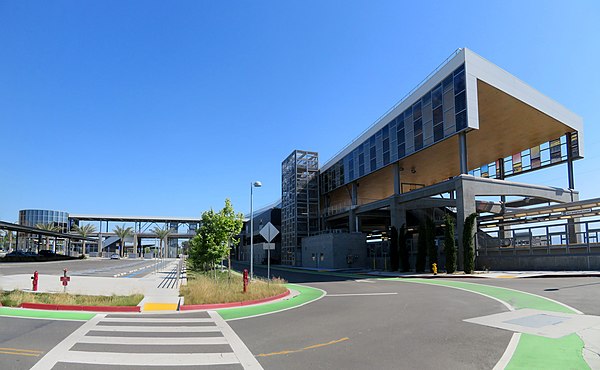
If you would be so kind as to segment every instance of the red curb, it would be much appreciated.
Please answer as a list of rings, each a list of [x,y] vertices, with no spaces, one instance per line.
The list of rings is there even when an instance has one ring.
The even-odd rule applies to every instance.
[[[18,307],[22,308],[35,309],[56,310],[61,311],[61,310],[78,311],[107,312],[141,312],[139,306],[92,306],[70,305],[47,304],[37,303],[23,303]]]
[[[180,306],[180,311],[195,310],[199,310],[216,309],[223,308],[238,307],[256,304],[268,302],[283,298],[291,294],[289,288],[287,291],[278,295],[271,297],[261,299],[253,300],[238,302],[222,303],[216,304],[208,304],[188,305],[184,305]]]

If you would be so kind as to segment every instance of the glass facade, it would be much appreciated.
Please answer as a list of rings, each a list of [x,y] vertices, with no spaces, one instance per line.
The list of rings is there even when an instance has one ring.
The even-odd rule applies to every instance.
[[[39,224],[53,224],[61,228],[60,232],[67,232],[69,229],[69,215],[67,212],[48,210],[19,210],[19,224],[24,226],[35,227]]]
[[[318,182],[318,154],[314,152],[309,152],[296,150],[282,162],[282,199],[281,222],[281,264],[294,265],[301,262],[301,239],[319,230],[319,205]]]
[[[444,80],[426,93],[403,112],[399,114],[386,125],[335,164],[321,174],[321,190],[324,194],[384,167],[467,128],[466,86],[465,69],[463,64],[443,79]]]

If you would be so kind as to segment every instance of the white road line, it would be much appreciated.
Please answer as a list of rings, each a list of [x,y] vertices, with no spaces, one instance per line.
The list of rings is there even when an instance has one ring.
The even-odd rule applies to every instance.
[[[145,326],[111,326],[99,325],[90,330],[96,331],[117,332],[217,332],[221,330],[216,326],[200,326],[196,327],[192,326],[171,326],[167,327]]]
[[[384,292],[380,293],[359,293],[339,294],[327,294],[327,297],[340,297],[359,296],[375,296],[392,295],[396,295],[399,293],[395,292]]]
[[[243,342],[225,321],[221,317],[216,311],[208,311],[208,313],[215,322],[229,343],[244,369],[263,369],[261,365]]]
[[[121,344],[154,345],[201,345],[224,344],[228,343],[224,337],[143,337],[114,337],[85,336],[77,341],[80,343],[105,344]]]
[[[207,365],[234,364],[239,363],[238,359],[234,353],[135,353],[95,352],[77,351],[69,351],[65,353],[60,361],[65,362],[89,364],[122,365],[161,366],[175,365],[180,366]]]
[[[78,342],[81,337],[82,337],[102,319],[106,315],[100,314],[94,317],[85,323],[62,341],[52,349],[30,369],[33,370],[45,370],[52,369],[56,363],[62,360],[66,352],[74,345]]]
[[[144,323],[184,323],[207,322],[213,322],[213,320],[209,318],[175,318],[171,319],[155,318],[145,318],[133,316],[130,318],[113,318],[105,317],[101,322],[121,322]]]
[[[514,333],[504,353],[501,358],[494,367],[493,370],[504,370],[510,361],[516,349],[520,339],[521,333]]]
[[[370,280],[362,279],[364,280],[354,280],[355,282],[364,283],[375,283],[374,281]]]

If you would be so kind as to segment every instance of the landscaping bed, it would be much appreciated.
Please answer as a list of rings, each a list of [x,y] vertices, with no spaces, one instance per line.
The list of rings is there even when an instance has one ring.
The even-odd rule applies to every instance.
[[[216,273],[216,278],[214,272],[192,272],[188,271],[187,284],[180,288],[180,293],[184,298],[185,305],[222,304],[236,302],[256,301],[281,295],[288,291],[284,280],[280,279],[274,279],[270,282],[255,277],[254,281],[249,284],[246,294],[243,291],[243,280],[241,275],[234,273],[229,274],[227,271]]]
[[[47,305],[45,309],[67,309],[66,306],[78,306],[71,309],[79,310],[84,309],[84,307],[94,306],[95,308],[110,307],[137,306],[145,296],[139,294],[124,296],[99,296],[77,295],[61,293],[33,293],[14,290],[12,291],[0,291],[0,302],[2,306],[34,308],[43,308],[40,304]]]

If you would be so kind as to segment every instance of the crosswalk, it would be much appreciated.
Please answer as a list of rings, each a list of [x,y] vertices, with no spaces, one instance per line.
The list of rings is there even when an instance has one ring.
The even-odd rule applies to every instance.
[[[262,369],[261,365],[227,323],[214,311],[171,314],[100,314],[84,324],[45,355],[32,369],[38,370],[101,369],[139,369],[145,368],[180,369],[185,367],[207,369]]]

